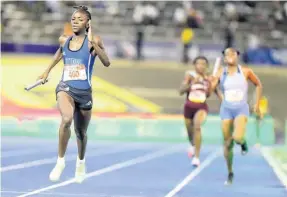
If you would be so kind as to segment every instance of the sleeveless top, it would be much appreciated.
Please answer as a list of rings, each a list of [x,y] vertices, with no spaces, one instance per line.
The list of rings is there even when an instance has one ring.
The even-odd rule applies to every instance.
[[[224,97],[223,101],[221,105],[228,108],[239,108],[246,104],[247,104],[248,87],[248,83],[246,79],[242,70],[242,66],[238,65],[237,70],[238,71],[231,75],[228,75],[227,71],[227,67],[225,67],[222,74],[220,78],[220,87],[224,96]]]
[[[196,82],[191,81],[191,85],[190,90],[187,95],[187,102],[198,103],[205,103],[207,98],[208,90],[210,86],[210,83],[207,79],[203,79],[198,82],[194,83]],[[192,70],[189,74],[193,77],[195,77],[197,76],[196,72],[192,72]]]
[[[93,56],[90,52],[88,44],[88,39],[86,35],[83,42],[83,43],[80,49],[76,51],[74,51],[70,50],[69,45],[70,42],[73,36],[70,36],[62,48],[63,59],[64,61],[64,66],[61,81],[74,88],[81,89],[90,89],[92,85],[91,84],[91,80],[93,69],[94,64],[96,56]]]

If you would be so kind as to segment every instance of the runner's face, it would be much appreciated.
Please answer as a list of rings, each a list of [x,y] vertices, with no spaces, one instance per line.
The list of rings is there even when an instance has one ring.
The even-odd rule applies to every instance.
[[[74,13],[71,19],[71,23],[72,27],[74,33],[76,33],[84,31],[86,29],[88,20],[86,15],[83,13],[79,11],[78,11]]]
[[[196,71],[201,74],[205,74],[207,69],[207,64],[206,60],[202,59],[198,59],[195,64]]]
[[[236,51],[232,49],[227,49],[224,54],[224,60],[226,64],[231,65],[236,65],[238,61],[238,55],[237,51]]]

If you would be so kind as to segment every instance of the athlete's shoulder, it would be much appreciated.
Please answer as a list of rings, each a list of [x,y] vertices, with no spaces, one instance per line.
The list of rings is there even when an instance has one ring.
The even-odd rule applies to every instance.
[[[95,43],[99,45],[103,50],[104,47],[103,40],[102,39],[99,35],[93,34],[93,39]]]
[[[252,70],[249,66],[245,65],[240,65],[242,70],[245,71],[250,72],[248,71],[252,71]]]
[[[249,67],[246,65],[241,65],[241,68],[242,70],[247,76],[251,74],[254,74],[253,69]]]
[[[187,70],[185,73],[186,76],[196,77],[197,74],[196,73],[194,70]]]
[[[69,36],[65,35],[61,35],[58,40],[61,46],[63,46],[66,41],[68,40]]]

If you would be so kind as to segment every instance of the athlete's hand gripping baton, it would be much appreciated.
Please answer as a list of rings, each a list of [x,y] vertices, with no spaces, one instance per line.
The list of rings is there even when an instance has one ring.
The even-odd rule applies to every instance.
[[[43,79],[41,79],[37,81],[36,82],[25,87],[25,90],[28,91],[42,84],[43,84]],[[46,83],[47,82],[51,79],[46,79]]]

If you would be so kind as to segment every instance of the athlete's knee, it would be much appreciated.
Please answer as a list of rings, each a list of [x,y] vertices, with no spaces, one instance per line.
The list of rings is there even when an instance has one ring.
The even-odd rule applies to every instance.
[[[233,141],[234,139],[235,143],[240,144],[242,144],[242,143],[244,140],[244,136],[237,135],[233,135]]]
[[[187,118],[184,119],[184,121],[187,128],[189,126],[192,125],[192,120]]]
[[[192,126],[194,125],[187,125],[186,123],[186,128],[188,131],[192,131],[194,127]]]
[[[85,130],[81,128],[75,128],[75,133],[77,137],[77,139],[81,140],[81,141],[85,139],[87,136],[86,130]]]
[[[200,122],[197,122],[197,120],[194,124],[194,128],[195,132],[200,132],[201,130],[201,126]]]
[[[231,154],[229,153],[233,151],[233,148],[230,148],[226,145],[225,145],[223,150],[224,152],[224,156],[227,157],[229,156],[227,155]]]
[[[192,132],[193,128],[193,124],[191,120],[187,119],[186,118],[185,123],[186,129],[190,132]]]
[[[227,150],[232,150],[234,145],[234,142],[232,138],[227,138],[229,139],[225,139],[224,142],[224,148]]]
[[[61,122],[62,126],[66,127],[66,128],[71,126],[73,118],[73,116],[71,115],[63,115],[62,118],[62,124]]]
[[[228,141],[231,137],[230,132],[230,130],[226,128],[225,129],[223,128],[222,127],[223,135],[224,142]]]

